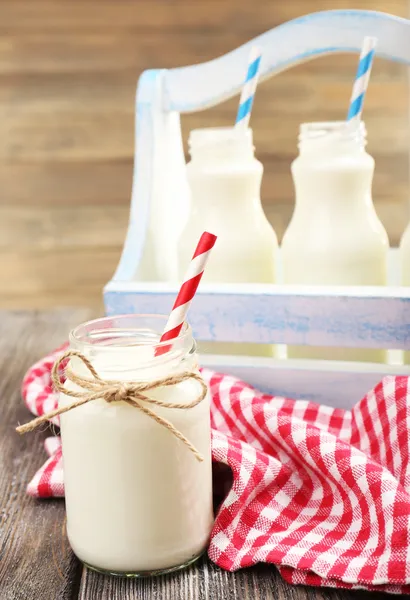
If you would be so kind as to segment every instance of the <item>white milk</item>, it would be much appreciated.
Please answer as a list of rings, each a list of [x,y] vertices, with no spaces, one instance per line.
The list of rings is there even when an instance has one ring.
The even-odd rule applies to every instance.
[[[277,249],[277,238],[262,209],[260,194],[263,166],[255,157],[251,130],[239,130],[232,128],[210,128],[191,131],[189,140],[191,160],[187,165],[187,175],[191,193],[191,209],[188,221],[180,239],[178,256],[179,278],[183,278],[195,247],[202,232],[206,229],[218,236],[217,240],[203,277],[203,283],[272,283],[276,281],[275,265]],[[230,344],[200,343],[199,350],[207,352],[272,354],[272,349],[254,344],[243,344],[236,346]]]
[[[387,234],[376,214],[371,195],[371,188],[374,169],[374,159],[365,151],[366,133],[363,122],[358,132],[347,127],[345,122],[301,124],[299,143],[300,154],[291,165],[296,194],[296,205],[291,221],[282,241],[283,277],[286,284],[319,285],[387,285],[387,256],[389,244]],[[331,359],[375,361],[383,362],[386,358],[386,351],[380,350],[288,347],[288,356]]]
[[[188,448],[169,431],[135,408],[124,403],[109,404],[102,400],[93,401],[61,416],[68,538],[76,555],[87,564],[100,570],[116,573],[144,574],[177,568],[194,560],[206,549],[213,521],[210,437],[209,396],[196,407],[188,410],[160,408],[148,405],[153,410],[170,421],[204,455],[204,462],[199,462]],[[190,353],[193,341],[190,330],[186,330],[173,354],[154,358],[152,343],[158,336],[147,340],[147,332],[151,331],[154,317],[146,318],[146,327],[142,322],[142,317],[128,316],[99,320],[78,328],[81,332],[72,336],[72,345],[88,357],[102,378],[125,381],[147,381],[195,368],[195,354]],[[150,397],[172,403],[189,403],[197,398],[201,390],[197,381],[189,380],[179,384],[149,392]],[[70,363],[77,374],[88,376],[88,372],[75,357]],[[61,396],[60,406],[72,402],[72,397]],[[93,343],[83,343],[84,337],[93,338],[93,331],[97,333]],[[148,346],[126,346],[132,343],[145,342]],[[165,318],[160,324],[155,330],[159,332],[165,324]]]

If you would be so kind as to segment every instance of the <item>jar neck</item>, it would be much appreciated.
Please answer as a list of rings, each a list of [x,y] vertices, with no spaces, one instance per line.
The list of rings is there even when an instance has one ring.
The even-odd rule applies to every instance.
[[[205,128],[192,131],[189,138],[189,149],[192,163],[201,163],[223,165],[235,164],[251,161],[254,157],[254,150],[252,134],[252,129],[243,129],[229,128]]]
[[[364,153],[367,142],[367,134],[364,122],[358,124],[342,121],[343,122],[304,123],[300,125],[299,142],[299,151],[301,156],[318,155],[324,155],[328,157],[330,155],[347,155],[357,153]]]
[[[196,361],[195,357],[196,347],[190,326],[185,323],[181,335],[172,342],[160,343],[160,338],[167,322],[167,317],[156,315],[121,315],[99,319],[80,325],[70,333],[70,347],[82,353],[93,365],[100,376],[104,379],[145,381],[163,377],[170,373],[177,372],[194,368]],[[88,372],[80,360],[73,357],[72,365],[76,372],[89,376]],[[156,354],[156,348],[163,348],[164,352]]]

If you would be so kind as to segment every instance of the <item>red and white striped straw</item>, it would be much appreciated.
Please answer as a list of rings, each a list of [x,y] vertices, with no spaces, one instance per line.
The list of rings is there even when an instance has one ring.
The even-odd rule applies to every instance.
[[[160,343],[177,338],[183,326],[192,300],[196,292],[204,272],[205,267],[212,249],[218,237],[205,231],[201,236],[176,299],[171,312],[163,334],[160,339]],[[156,356],[161,355],[169,351],[172,345],[158,346],[155,351]]]

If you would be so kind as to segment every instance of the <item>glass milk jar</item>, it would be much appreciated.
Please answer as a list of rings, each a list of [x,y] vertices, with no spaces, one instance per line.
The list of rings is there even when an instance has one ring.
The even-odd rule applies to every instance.
[[[295,209],[282,243],[283,275],[285,284],[346,286],[357,285],[387,285],[387,267],[388,239],[386,231],[378,218],[372,201],[371,188],[374,169],[374,159],[365,151],[366,133],[364,122],[356,129],[343,122],[309,123],[301,125],[299,141],[299,155],[291,166],[296,195]],[[345,360],[384,361],[387,353],[383,350],[294,347],[288,347],[288,356],[296,358],[302,357]]]
[[[203,277],[203,283],[272,283],[276,282],[277,237],[266,217],[261,204],[260,189],[264,166],[255,158],[251,129],[242,130],[231,127],[198,129],[191,132],[189,140],[191,160],[187,165],[187,176],[191,194],[191,207],[189,217],[179,242],[178,253],[179,276],[181,280],[198,238],[204,229],[215,233],[219,238]],[[200,342],[200,351],[220,351],[234,354],[241,348],[246,353],[260,353],[261,348],[256,345],[244,344],[235,347],[230,344],[204,344]],[[270,346],[268,354],[273,354]]]
[[[83,562],[95,569],[115,574],[142,575],[162,573],[187,566],[201,555],[207,546],[213,521],[210,434],[210,407],[208,396],[193,408],[168,408],[141,401],[149,409],[168,421],[183,434],[202,456],[203,460],[199,461],[190,449],[168,429],[137,408],[122,401],[107,402],[102,399],[93,400],[60,416],[63,455],[68,538],[75,553]],[[87,358],[102,379],[124,382],[147,382],[189,371],[197,372],[195,345],[190,328],[185,324],[180,336],[164,354],[153,355],[159,340],[167,319],[159,316],[125,315],[92,321],[77,328],[70,333],[70,346]],[[169,404],[191,404],[202,392],[201,383],[191,378],[178,383],[144,392],[149,398]],[[69,366],[75,375],[93,379],[81,359],[73,357]],[[61,394],[59,406],[67,406],[74,398]],[[68,379],[64,385],[70,390],[82,390]]]

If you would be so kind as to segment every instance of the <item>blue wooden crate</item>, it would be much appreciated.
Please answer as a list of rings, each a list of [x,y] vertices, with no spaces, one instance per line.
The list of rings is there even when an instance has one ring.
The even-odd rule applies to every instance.
[[[265,33],[226,55],[206,63],[169,70],[148,70],[141,75],[136,95],[136,151],[129,227],[121,259],[115,274],[103,291],[107,315],[130,313],[169,313],[178,288],[176,251],[177,241],[186,220],[189,207],[189,196],[181,134],[180,114],[206,109],[239,93],[243,82],[243,72],[252,44],[262,47],[261,81],[297,64],[330,53],[359,52],[365,34],[378,37],[377,55],[410,65],[410,21],[374,11],[336,10],[316,13],[296,19]],[[352,347],[410,349],[410,288],[392,287],[289,287],[278,285],[201,285],[190,312],[189,318],[197,340]],[[240,376],[256,386],[269,392],[296,397],[306,397],[332,405],[347,407],[356,401],[385,374],[410,374],[410,367],[397,364],[338,363],[331,361],[282,360],[252,357],[203,355],[202,363]],[[393,280],[397,278],[397,263],[393,268]]]

